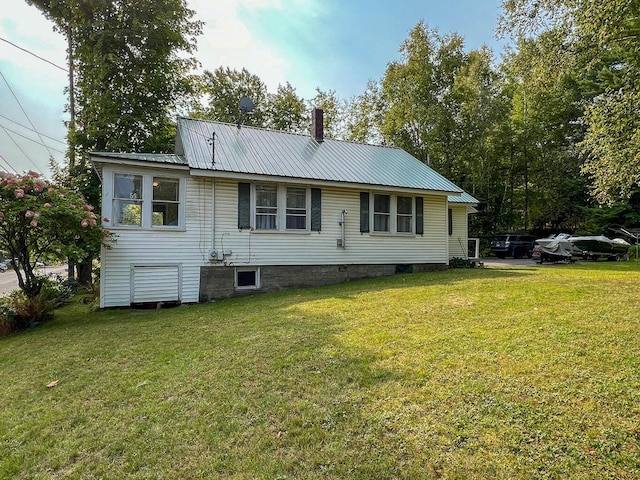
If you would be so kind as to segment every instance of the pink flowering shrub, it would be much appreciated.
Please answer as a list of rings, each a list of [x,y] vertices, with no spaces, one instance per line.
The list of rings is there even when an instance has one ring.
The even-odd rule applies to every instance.
[[[83,258],[98,255],[102,244],[107,246],[113,237],[96,219],[93,206],[89,205],[81,195],[69,189],[48,181],[35,172],[30,171],[22,176],[0,171],[0,250],[7,252],[12,256],[21,289],[28,298],[33,298],[38,295],[42,286],[42,280],[38,278],[35,272],[36,261],[54,260],[80,262]]]

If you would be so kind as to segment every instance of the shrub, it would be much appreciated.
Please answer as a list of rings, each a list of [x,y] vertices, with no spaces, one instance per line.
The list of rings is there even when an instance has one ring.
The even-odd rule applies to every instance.
[[[37,279],[43,283],[40,293],[30,299],[23,290],[15,290],[2,300],[0,307],[0,336],[5,336],[12,332],[39,325],[43,322],[52,318],[54,309],[69,301],[78,289],[78,282],[74,279],[64,279],[59,275],[54,278],[42,277]]]
[[[16,330],[15,325],[15,311],[11,307],[7,305],[5,297],[4,299],[0,299],[0,338],[6,336]]]
[[[469,268],[473,266],[468,259],[466,259],[458,257],[454,257],[449,260],[449,264],[450,268]]]

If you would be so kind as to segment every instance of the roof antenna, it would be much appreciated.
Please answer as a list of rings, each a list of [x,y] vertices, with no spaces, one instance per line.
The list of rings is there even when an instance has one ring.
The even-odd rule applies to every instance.
[[[212,135],[210,138],[206,138],[207,143],[212,147],[212,165],[215,165],[215,145],[216,137],[215,139],[216,134],[213,130]]]
[[[237,127],[239,130],[241,127],[243,118],[247,115],[252,114],[255,106],[253,101],[247,97],[242,97],[239,102],[239,114],[238,118]]]

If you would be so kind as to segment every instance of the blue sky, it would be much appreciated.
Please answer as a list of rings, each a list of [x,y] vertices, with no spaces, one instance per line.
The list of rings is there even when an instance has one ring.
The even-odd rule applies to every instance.
[[[239,69],[244,67],[261,78],[271,92],[288,80],[304,99],[313,98],[316,87],[335,91],[340,98],[348,98],[364,91],[369,80],[381,78],[388,63],[398,58],[398,49],[410,30],[421,20],[442,34],[456,32],[465,38],[467,50],[487,44],[498,58],[505,43],[496,41],[494,33],[500,9],[500,0],[396,0],[392,2],[355,0],[188,0],[189,5],[205,23],[203,35],[199,39],[197,56],[204,69],[213,70],[221,65]],[[19,171],[34,169],[47,173],[49,155],[63,163],[65,146],[44,136],[42,140],[29,129],[32,123],[41,134],[64,141],[66,73],[0,40],[0,95],[0,169],[7,170],[7,164]],[[39,11],[22,0],[3,0],[12,6],[0,10],[0,37],[23,47],[60,66],[66,66],[65,41]],[[49,150],[18,135],[49,144]]]

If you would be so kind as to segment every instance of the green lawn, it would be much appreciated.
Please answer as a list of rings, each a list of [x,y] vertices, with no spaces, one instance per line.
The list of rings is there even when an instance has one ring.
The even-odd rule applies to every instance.
[[[323,288],[292,291],[158,311],[114,310],[92,313],[79,304],[63,308],[47,325],[0,340],[0,478],[35,479],[82,478],[196,479],[201,478],[272,479],[354,478],[359,479],[545,478],[640,479],[640,266],[634,261],[520,268],[476,269],[396,276]]]

